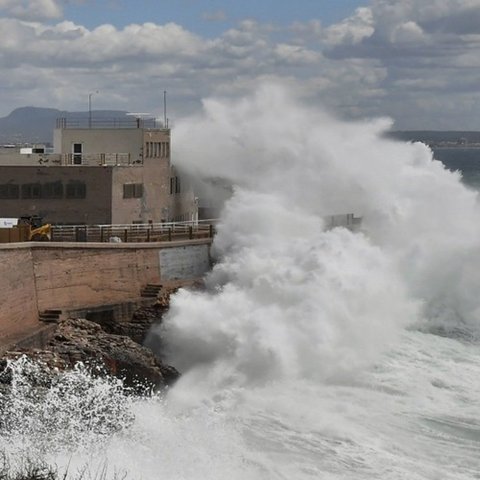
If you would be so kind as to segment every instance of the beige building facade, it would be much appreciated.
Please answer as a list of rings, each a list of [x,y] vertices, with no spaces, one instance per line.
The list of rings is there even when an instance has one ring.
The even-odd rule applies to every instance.
[[[16,217],[35,214],[41,216],[45,222],[60,224],[120,224],[179,221],[197,221],[198,209],[192,189],[180,177],[171,163],[171,133],[169,129],[155,127],[154,123],[139,119],[125,120],[93,126],[79,126],[60,118],[54,131],[53,153],[36,153],[22,154],[10,151],[0,155],[0,217]]]

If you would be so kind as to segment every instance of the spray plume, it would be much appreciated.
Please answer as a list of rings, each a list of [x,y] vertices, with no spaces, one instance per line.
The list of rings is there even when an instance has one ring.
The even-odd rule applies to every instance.
[[[351,374],[377,356],[407,325],[429,322],[443,328],[447,325],[478,327],[479,317],[477,266],[480,251],[479,220],[476,194],[462,186],[459,173],[448,172],[425,145],[397,142],[384,136],[392,123],[387,119],[348,123],[292,100],[282,86],[262,86],[250,97],[237,101],[212,99],[205,101],[202,115],[186,120],[176,128],[177,162],[192,175],[222,177],[234,185],[234,193],[224,206],[213,248],[218,262],[207,279],[208,292],[181,291],[173,299],[170,312],[160,333],[168,347],[168,360],[185,372],[182,383],[193,385],[200,379],[214,385],[243,385],[285,378],[315,378],[322,381]],[[350,212],[363,216],[363,233],[353,233],[343,228],[325,231],[323,216]]]

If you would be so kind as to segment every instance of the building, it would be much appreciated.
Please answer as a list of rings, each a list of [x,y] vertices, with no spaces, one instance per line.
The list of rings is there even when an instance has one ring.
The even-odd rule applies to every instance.
[[[193,192],[186,181],[182,181],[176,170],[171,163],[171,130],[157,125],[154,119],[124,117],[120,119],[99,120],[93,121],[86,119],[58,119],[54,133],[53,151],[38,145],[30,149],[5,149],[0,155],[0,217],[18,217],[24,215],[40,215],[45,222],[59,224],[121,224],[172,221],[195,221],[198,217],[198,209]]]

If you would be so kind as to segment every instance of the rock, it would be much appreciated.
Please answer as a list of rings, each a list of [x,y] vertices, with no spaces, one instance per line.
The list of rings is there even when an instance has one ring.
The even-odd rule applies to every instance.
[[[101,327],[108,333],[116,335],[127,336],[139,344],[143,344],[149,330],[154,323],[160,323],[163,315],[166,310],[167,309],[156,304],[155,305],[142,307],[135,311],[130,319],[126,320],[114,320],[106,322],[102,320]]]
[[[83,319],[65,319],[58,324],[58,329],[45,350],[32,350],[25,352],[14,352],[7,354],[7,358],[15,358],[21,354],[25,354],[29,357],[56,369],[65,369],[72,368],[76,363],[80,362],[94,366],[99,366],[107,373],[122,378],[125,385],[138,391],[152,387],[156,389],[165,387],[171,384],[178,378],[179,374],[173,367],[165,365],[158,360],[151,350],[138,344],[127,336],[107,333],[97,324]]]
[[[171,286],[167,285],[163,285],[158,295],[155,305],[141,307],[135,311],[130,319],[126,320],[110,319],[112,320],[103,320],[99,323],[106,332],[117,335],[127,336],[139,344],[143,344],[152,325],[158,323],[160,323],[165,312],[168,311],[171,295],[179,289],[178,285]]]

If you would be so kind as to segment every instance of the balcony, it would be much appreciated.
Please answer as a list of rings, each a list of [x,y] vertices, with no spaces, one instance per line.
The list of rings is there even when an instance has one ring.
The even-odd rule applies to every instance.
[[[60,161],[59,165],[68,166],[127,166],[142,165],[144,161],[140,158],[136,158],[134,159],[130,153],[109,153],[87,154],[77,154],[69,153],[71,154],[45,155],[42,157],[60,157]],[[56,160],[58,163],[58,158]]]
[[[78,154],[70,153],[66,154],[44,153],[33,153],[31,154],[16,154],[14,155],[0,154],[0,165],[21,166],[88,166],[139,166],[143,165],[143,161],[142,157],[134,157],[128,153],[108,153],[86,154]]]

